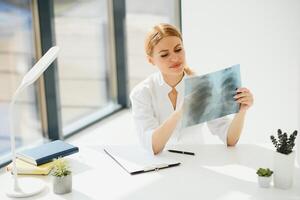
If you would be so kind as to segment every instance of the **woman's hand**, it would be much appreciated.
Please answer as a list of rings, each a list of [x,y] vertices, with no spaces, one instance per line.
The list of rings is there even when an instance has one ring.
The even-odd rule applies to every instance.
[[[237,93],[234,97],[235,100],[239,103],[240,103],[240,108],[239,112],[244,112],[252,106],[254,101],[253,96],[249,89],[245,88],[239,88],[237,89]]]

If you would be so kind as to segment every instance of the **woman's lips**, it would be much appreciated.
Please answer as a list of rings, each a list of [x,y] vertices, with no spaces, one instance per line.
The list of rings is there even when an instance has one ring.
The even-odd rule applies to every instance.
[[[173,65],[169,68],[177,68],[181,67],[181,63],[179,63],[177,64]]]

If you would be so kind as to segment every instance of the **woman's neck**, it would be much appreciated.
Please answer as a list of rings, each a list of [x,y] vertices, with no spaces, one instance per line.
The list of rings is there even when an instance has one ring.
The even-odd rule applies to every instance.
[[[171,87],[173,88],[176,87],[176,86],[182,79],[184,75],[184,71],[182,74],[178,75],[165,75],[163,74],[164,81]]]

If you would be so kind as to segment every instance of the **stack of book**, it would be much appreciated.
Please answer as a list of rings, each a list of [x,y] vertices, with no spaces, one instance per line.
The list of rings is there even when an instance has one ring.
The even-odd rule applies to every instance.
[[[17,170],[18,174],[31,174],[48,175],[51,170],[53,166],[53,159],[70,155],[79,151],[79,148],[60,140],[56,140],[33,148],[27,149],[17,153],[16,156],[17,157],[16,162]],[[12,172],[12,162],[6,167],[7,171]]]

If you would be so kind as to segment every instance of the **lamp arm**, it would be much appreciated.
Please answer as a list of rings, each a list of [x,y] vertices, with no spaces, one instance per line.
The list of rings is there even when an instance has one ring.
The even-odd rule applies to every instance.
[[[27,179],[28,180],[35,183],[35,188],[31,188],[21,187],[18,180],[18,175],[16,163],[16,146],[15,137],[14,114],[14,105],[16,101],[17,96],[28,86],[35,82],[51,64],[57,57],[60,48],[56,46],[49,49],[43,57],[39,59],[39,60],[24,76],[21,83],[14,93],[10,105],[9,103],[10,123],[10,137],[11,143],[12,161],[13,185],[13,190],[7,192],[7,196],[12,197],[26,197],[35,195],[41,192],[44,188],[43,184],[38,181],[34,181]],[[26,183],[26,179],[22,179],[21,183]]]
[[[14,189],[15,191],[19,191],[21,190],[19,184],[17,177],[17,173],[16,160],[16,152],[15,135],[14,116],[14,105],[17,97],[26,86],[24,85],[20,85],[17,89],[13,95],[12,99],[9,106],[10,120],[10,137],[11,143],[12,161],[13,169],[12,171],[14,179]]]

